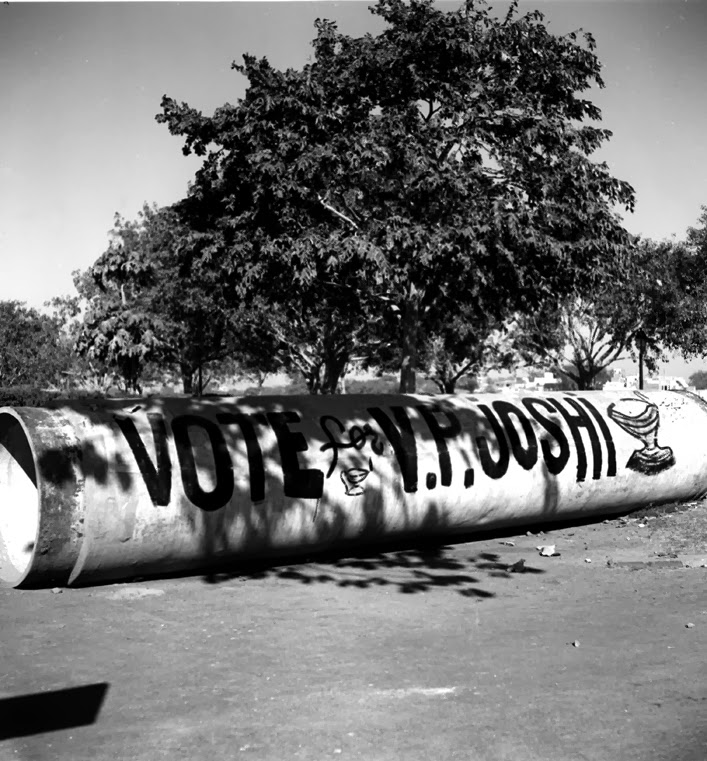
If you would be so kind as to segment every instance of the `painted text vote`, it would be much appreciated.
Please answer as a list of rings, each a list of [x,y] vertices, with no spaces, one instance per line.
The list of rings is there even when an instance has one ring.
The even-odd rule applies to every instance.
[[[616,476],[616,452],[608,422],[588,399],[568,396],[562,399],[527,397],[517,403],[502,399],[453,411],[432,402],[367,408],[371,423],[348,425],[333,415],[323,415],[317,422],[320,432],[316,444],[295,428],[303,421],[296,411],[258,412],[219,412],[214,419],[191,413],[173,417],[170,427],[160,413],[147,413],[155,454],[152,458],[130,414],[113,416],[131,451],[153,504],[166,506],[171,500],[173,462],[168,440],[173,439],[185,495],[198,509],[215,511],[231,502],[235,487],[233,461],[224,432],[237,432],[245,443],[251,501],[257,503],[266,500],[266,467],[261,442],[263,429],[271,429],[277,443],[284,495],[291,498],[318,499],[323,496],[324,484],[338,466],[340,454],[349,449],[362,452],[375,470],[375,459],[383,455],[388,444],[399,467],[404,492],[418,492],[418,432],[412,424],[417,415],[435,446],[439,473],[426,473],[426,489],[451,486],[456,480],[467,489],[474,485],[474,467],[468,467],[455,476],[451,451],[460,451],[468,463],[472,455],[478,468],[490,479],[502,479],[513,461],[526,471],[543,466],[552,477],[562,473],[572,460],[576,465],[576,481]],[[192,435],[197,429],[208,442],[213,460],[213,471],[208,490],[200,481]],[[303,467],[298,456],[316,446],[329,459],[327,471]],[[461,452],[471,438],[472,452]],[[464,434],[469,438],[455,442]],[[466,416],[473,416],[469,425]]]

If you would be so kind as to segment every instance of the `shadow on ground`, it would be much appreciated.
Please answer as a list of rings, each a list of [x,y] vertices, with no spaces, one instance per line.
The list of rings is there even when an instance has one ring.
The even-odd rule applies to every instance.
[[[421,543],[402,540],[348,552],[342,549],[296,558],[284,558],[239,564],[206,572],[203,576],[204,583],[216,584],[235,579],[277,579],[297,581],[303,584],[333,584],[340,587],[367,589],[378,586],[389,586],[404,594],[422,593],[442,588],[452,588],[462,596],[482,599],[496,597],[495,593],[479,588],[485,578],[511,579],[516,574],[545,574],[544,570],[527,564],[524,558],[508,563],[498,554],[485,551],[473,552],[473,543],[516,536],[528,529],[545,534],[555,531],[612,522],[623,525],[629,515],[637,521],[647,516],[656,517],[694,509],[695,502],[684,504],[671,503],[649,505],[637,510],[625,509],[610,515],[592,516],[529,526],[515,526],[459,536],[445,542],[431,540]],[[461,549],[462,543],[469,546]]]
[[[107,682],[93,684],[45,692],[17,696],[0,699],[0,741],[93,724],[99,715],[109,687]]]
[[[511,564],[502,561],[496,553],[482,552],[461,558],[459,550],[452,545],[436,544],[403,549],[359,552],[343,556],[328,554],[308,558],[302,562],[276,566],[263,564],[243,566],[225,571],[208,573],[203,578],[206,583],[215,584],[235,579],[277,579],[297,581],[303,584],[332,584],[344,588],[368,589],[387,585],[402,594],[422,593],[444,588],[453,589],[462,596],[482,599],[495,597],[495,593],[480,587],[485,578],[511,578],[515,574],[541,574],[543,570],[527,565],[523,559]]]

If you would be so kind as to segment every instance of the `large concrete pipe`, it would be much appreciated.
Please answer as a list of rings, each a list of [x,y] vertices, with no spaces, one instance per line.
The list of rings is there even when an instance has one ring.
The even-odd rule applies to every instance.
[[[683,392],[636,392],[515,395],[275,397],[200,400],[160,399],[59,404],[51,408],[0,409],[0,581],[16,586],[33,587],[91,583],[169,572],[187,572],[247,557],[306,552],[348,541],[367,543],[406,534],[445,535],[523,523],[527,524],[614,513],[649,503],[693,498],[707,492],[707,405],[699,397]]]

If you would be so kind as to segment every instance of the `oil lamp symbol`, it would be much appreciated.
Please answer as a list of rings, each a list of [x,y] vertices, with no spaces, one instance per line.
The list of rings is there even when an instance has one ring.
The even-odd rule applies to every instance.
[[[673,466],[676,461],[671,447],[660,447],[657,442],[657,434],[660,423],[658,407],[641,394],[637,393],[635,398],[622,399],[617,403],[611,403],[607,409],[608,416],[627,433],[642,442],[643,447],[634,451],[627,462],[625,467],[646,475],[654,475]]]
[[[341,472],[340,476],[345,488],[346,495],[351,496],[357,496],[363,494],[364,490],[360,484],[366,479],[370,471],[366,469],[353,467]]]

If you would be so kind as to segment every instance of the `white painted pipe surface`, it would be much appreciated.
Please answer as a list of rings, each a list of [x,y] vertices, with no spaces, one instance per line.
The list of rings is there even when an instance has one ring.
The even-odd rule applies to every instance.
[[[364,544],[406,535],[449,535],[517,524],[531,524],[613,513],[655,502],[688,499],[707,493],[707,403],[687,392],[626,392],[591,392],[499,395],[411,396],[358,395],[191,400],[174,398],[58,404],[50,408],[0,408],[0,581],[14,586],[39,587],[94,583],[162,573],[195,571],[244,558],[301,553],[352,541]]]

